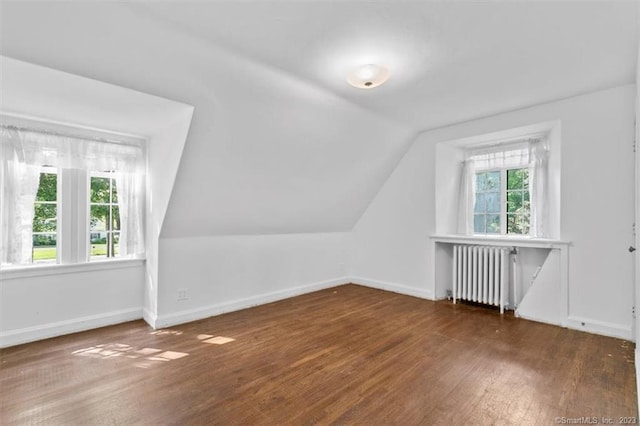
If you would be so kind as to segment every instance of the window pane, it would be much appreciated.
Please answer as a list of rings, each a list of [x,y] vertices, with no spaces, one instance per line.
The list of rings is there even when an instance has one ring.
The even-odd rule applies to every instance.
[[[97,206],[93,205],[90,209],[90,231],[106,231],[109,220],[109,206]]]
[[[486,208],[485,199],[485,195],[481,193],[477,193],[475,197],[474,210],[474,212],[479,213],[485,212]]]
[[[105,233],[104,236],[100,238],[96,239],[92,239],[90,247],[90,251],[91,257],[106,257],[107,253],[107,238]]]
[[[33,232],[55,232],[57,228],[57,208],[56,204],[44,204],[36,203],[34,207]]]
[[[104,232],[102,233],[91,233],[91,249],[90,254],[92,259],[99,258],[104,258],[119,257],[119,246],[120,232]]]
[[[508,214],[507,217],[507,233],[510,234],[522,234],[522,220],[520,215],[512,214]]]
[[[529,172],[528,168],[517,169],[507,170],[507,174],[508,178],[507,187],[508,190],[515,189],[524,189],[528,188],[529,178]]]
[[[117,190],[116,181],[113,177],[111,180],[112,199],[112,203],[117,203],[118,201],[118,197]]]
[[[119,243],[120,235],[118,232],[114,232],[112,238],[113,239],[112,241],[113,247],[112,254],[114,257],[118,257],[119,255]]]
[[[101,177],[91,177],[91,194],[90,198],[92,203],[110,203],[110,179]]]
[[[36,197],[36,201],[44,201],[55,202],[57,199],[57,174],[51,173],[41,173],[40,176],[39,185]]]
[[[486,233],[489,234],[495,234],[500,233],[500,216],[498,215],[487,215],[486,218]]]
[[[480,214],[476,214],[475,216],[474,214],[474,233],[483,234],[485,233],[485,215]]]
[[[523,204],[523,192],[519,191],[512,191],[507,193],[507,212],[518,212],[522,208]]]
[[[489,190],[500,190],[500,171],[495,171],[493,172],[487,172],[486,175],[486,189]]]
[[[112,225],[111,230],[115,230],[119,231],[120,229],[120,222],[119,209],[116,205],[111,207],[111,212],[112,216],[111,217]]]
[[[32,250],[33,262],[55,261],[57,257],[56,234],[35,234],[33,237],[33,246]]]
[[[486,201],[486,211],[490,213],[499,213],[500,211],[500,193],[496,192],[491,192],[493,193],[487,193],[485,197]]]
[[[487,188],[486,187],[486,173],[477,173],[476,176],[476,191],[484,192]]]
[[[526,234],[525,235],[530,233],[530,215],[528,214],[526,215],[524,215],[521,217],[522,221],[522,234]]]

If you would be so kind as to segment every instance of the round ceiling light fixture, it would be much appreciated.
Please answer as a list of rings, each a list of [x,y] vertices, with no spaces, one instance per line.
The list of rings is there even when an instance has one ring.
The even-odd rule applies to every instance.
[[[379,86],[388,80],[389,76],[389,71],[385,68],[379,65],[373,64],[367,64],[359,67],[350,72],[347,77],[347,82],[356,88],[369,89]]]

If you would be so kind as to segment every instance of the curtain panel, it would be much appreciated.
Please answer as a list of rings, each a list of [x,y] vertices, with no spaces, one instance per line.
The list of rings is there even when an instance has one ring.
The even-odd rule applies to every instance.
[[[144,253],[143,220],[144,205],[144,183],[145,162],[142,147],[134,145],[19,129],[11,126],[0,126],[0,183],[1,193],[0,204],[1,234],[0,260],[2,264],[27,264],[32,262],[32,225],[34,213],[34,203],[38,189],[41,166],[51,166],[60,169],[79,169],[89,171],[116,170],[116,182],[119,192],[119,207],[121,214],[121,234],[122,256],[136,256]]]

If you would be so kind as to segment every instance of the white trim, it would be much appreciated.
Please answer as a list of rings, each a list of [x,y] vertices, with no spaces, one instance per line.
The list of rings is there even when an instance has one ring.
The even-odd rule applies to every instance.
[[[130,308],[132,309],[121,310],[56,322],[48,324],[24,328],[0,333],[0,348],[7,347],[78,332],[121,323],[141,319],[143,311],[139,308]]]
[[[259,295],[201,307],[155,316],[155,321],[149,312],[150,319],[154,328],[163,328],[211,317],[222,314],[282,300],[288,298],[349,283],[349,279],[345,277],[327,280]]]
[[[571,244],[570,242],[552,239],[538,238],[522,236],[508,236],[504,235],[500,236],[490,235],[492,236],[476,235],[471,236],[465,235],[432,235],[429,238],[436,242],[442,243],[461,244],[489,244],[498,246],[544,248],[565,248]]]
[[[368,287],[392,292],[416,297],[431,300],[435,300],[433,291],[409,286],[403,284],[387,282],[360,277],[350,277],[349,283],[361,285]]]
[[[147,143],[148,138],[143,136],[81,125],[76,123],[71,123],[26,115],[13,113],[0,109],[0,124],[4,126],[13,126],[21,128],[29,128],[33,131],[39,131],[43,132],[52,131],[71,135],[75,138],[85,138],[92,139],[96,138],[111,139],[116,138],[122,143],[143,147]]]
[[[104,270],[114,270],[139,267],[145,265],[145,259],[111,259],[107,260],[98,260],[89,262],[72,264],[35,264],[26,266],[4,267],[0,270],[0,280],[19,279],[42,276],[47,276],[88,272],[92,272]]]
[[[155,329],[159,327],[156,326],[157,322],[158,316],[147,308],[143,308],[142,311],[142,317],[145,322],[150,326]]]
[[[569,316],[567,320],[567,327],[571,329],[589,332],[589,333],[618,338],[630,341],[634,341],[631,325],[618,324],[574,316]]]

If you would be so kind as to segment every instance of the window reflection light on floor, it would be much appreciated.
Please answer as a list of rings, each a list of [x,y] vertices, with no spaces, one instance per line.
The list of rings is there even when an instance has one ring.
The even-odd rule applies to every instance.
[[[120,343],[107,343],[76,350],[72,352],[73,355],[78,356],[102,359],[116,358],[118,357],[138,360],[135,366],[142,368],[147,368],[153,365],[180,359],[189,355],[189,353],[166,350],[157,348],[147,347],[142,348]],[[221,345],[235,341],[234,338],[204,334],[199,334],[195,337],[201,342],[210,344]],[[156,330],[149,334],[156,336],[180,336],[184,332],[168,329]]]
[[[204,343],[207,343],[221,345],[234,341],[235,341],[235,339],[221,336],[217,336],[206,340],[204,340]]]
[[[188,353],[172,351],[165,351],[155,348],[136,348],[127,344],[115,343],[108,343],[77,350],[72,353],[73,355],[101,359],[105,359],[119,357],[125,357],[131,359],[136,359],[143,361],[134,365],[143,368],[147,368],[153,364],[153,361],[158,362],[165,362],[179,359],[188,356]]]
[[[174,335],[178,336],[183,334],[183,332],[181,331],[172,330],[168,329],[162,329],[160,330],[156,330],[149,333],[149,334],[158,336],[167,335]]]

